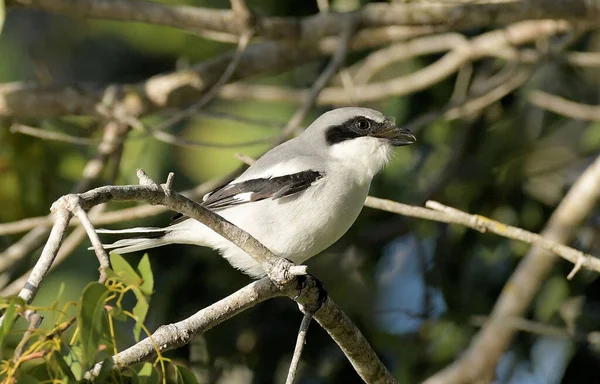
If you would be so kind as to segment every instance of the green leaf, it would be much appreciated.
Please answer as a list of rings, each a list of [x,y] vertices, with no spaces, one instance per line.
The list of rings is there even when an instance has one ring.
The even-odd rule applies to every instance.
[[[4,0],[0,0],[0,34],[1,34],[5,18],[6,14],[6,11],[5,4]]]
[[[65,363],[66,363],[76,380],[82,380],[84,372],[82,362],[83,360],[82,349],[80,344],[75,344],[70,348],[64,358]]]
[[[135,382],[141,384],[159,384],[159,378],[158,374],[152,364],[148,362],[142,364],[140,368],[136,370],[136,374],[133,377]]]
[[[134,329],[134,337],[137,343],[139,340],[142,328],[141,326],[144,322],[148,312],[149,308],[150,295],[153,293],[154,281],[150,262],[147,254],[145,254],[140,261],[137,267],[139,274],[142,278],[142,284],[137,288],[132,289],[138,301],[133,309],[133,313],[137,319]]]
[[[62,377],[63,381],[69,383],[73,382],[77,382],[75,377],[69,366],[65,361],[63,357],[60,353],[51,353],[51,361],[50,366],[58,368],[58,370]]]
[[[193,372],[189,369],[183,366],[177,365],[176,366],[177,374],[176,383],[179,384],[199,384],[199,382],[197,378]]]
[[[126,285],[137,286],[141,285],[141,278],[138,274],[125,259],[121,256],[115,253],[110,254],[110,259],[112,268],[116,274]]]
[[[153,292],[154,283],[153,274],[151,269],[151,265],[148,256],[148,254],[144,254],[137,267],[137,269],[143,281],[140,287],[143,293],[148,296],[152,294]]]
[[[8,306],[3,315],[4,316],[4,320],[0,329],[0,360],[2,357],[2,353],[5,341],[11,330],[17,317],[17,307],[24,304],[23,300],[17,296],[10,299]]]
[[[35,377],[29,374],[25,374],[18,377],[18,383],[23,384],[37,384],[41,383],[41,381]]]
[[[112,358],[108,357],[104,359],[99,373],[95,380],[96,383],[99,383],[110,382],[107,380],[114,366],[114,362]]]
[[[92,367],[95,361],[98,351],[99,342],[105,332],[107,322],[106,313],[104,309],[104,302],[109,293],[108,289],[103,285],[97,282],[92,282],[85,287],[77,311],[77,320],[79,328],[79,339],[81,343],[83,368],[87,370]]]
[[[149,308],[149,297],[143,294],[143,292],[137,287],[132,289],[137,299],[137,302],[133,309],[133,313],[136,317],[136,323],[133,330],[134,334],[135,341],[139,343],[139,340],[142,328],[141,326],[144,322]]]
[[[58,292],[56,296],[56,299],[55,302],[57,306],[60,302],[64,293],[66,287],[64,282],[61,281],[60,284]]]

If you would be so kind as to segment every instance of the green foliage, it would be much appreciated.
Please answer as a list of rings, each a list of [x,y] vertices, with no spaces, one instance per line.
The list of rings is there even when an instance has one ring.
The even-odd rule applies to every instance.
[[[159,377],[155,369],[151,363],[145,361],[136,371],[137,375],[134,376],[134,383],[139,384],[155,384],[159,383]]]
[[[5,4],[4,0],[0,0],[0,34],[1,34],[3,26],[5,20],[6,12]]]
[[[136,321],[134,329],[134,337],[137,343],[140,337],[141,329],[149,308],[149,300],[153,290],[154,282],[147,254],[142,258],[137,267],[138,271],[134,270],[127,262],[124,258],[117,254],[110,254],[111,264],[117,273],[117,276],[125,282],[128,287],[135,295],[137,302],[132,311]]]
[[[101,337],[108,332],[107,314],[104,308],[105,302],[109,292],[106,286],[96,282],[92,282],[84,289],[81,301],[78,306],[77,318],[77,322],[79,330],[79,338],[80,344],[76,352],[75,347],[71,350],[75,355],[71,361],[77,361],[77,357],[81,356],[81,364],[86,369],[90,368],[95,361],[98,351],[98,347]]]
[[[33,383],[48,381],[69,383],[84,382],[85,374],[99,362],[104,363],[95,382],[130,382],[148,384],[172,382],[183,383],[198,383],[191,371],[176,365],[171,370],[166,369],[171,360],[165,358],[157,351],[157,365],[149,362],[139,364],[125,372],[112,371],[114,364],[111,356],[118,351],[114,322],[124,323],[130,319],[135,321],[133,332],[137,342],[142,330],[149,336],[148,330],[142,325],[149,308],[149,300],[154,288],[154,278],[148,256],[144,255],[135,269],[121,256],[113,254],[111,257],[112,269],[107,272],[108,278],[105,284],[91,282],[84,289],[78,302],[70,302],[62,309],[58,305],[64,286],[59,289],[56,302],[47,308],[27,305],[18,297],[4,299],[0,304],[0,308],[4,310],[5,320],[0,328],[0,350],[4,359],[0,364],[0,376],[10,378],[15,378],[18,382]],[[7,336],[23,336],[23,331],[14,330],[15,321],[20,313],[27,309],[35,310],[39,313],[46,311],[59,312],[54,325],[50,328],[38,328],[31,337],[27,339],[21,356],[14,358],[6,344]],[[73,337],[65,338],[65,331],[72,322],[63,318],[67,308],[74,305],[78,308],[73,323],[76,330]],[[123,299],[128,292],[132,292],[136,302],[132,309],[123,306]]]
[[[17,306],[23,304],[23,300],[18,297],[12,297],[8,303],[8,304],[4,310],[4,320],[0,329],[0,358],[2,358],[2,353],[4,349],[4,346],[6,339],[12,328],[16,319],[17,311]]]
[[[199,383],[198,380],[191,370],[183,366],[176,366],[176,383],[179,384],[195,384]]]

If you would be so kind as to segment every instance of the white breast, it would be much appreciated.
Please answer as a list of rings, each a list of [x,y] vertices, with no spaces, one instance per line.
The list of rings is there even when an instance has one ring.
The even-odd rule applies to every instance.
[[[348,172],[337,172],[316,182],[307,190],[296,195],[275,200],[267,200],[241,205],[217,212],[223,217],[248,232],[278,256],[286,258],[296,263],[301,263],[332,245],[351,227],[361,210],[367,195],[370,183],[356,183]],[[238,247],[204,227],[201,232],[209,231],[213,233],[210,246],[221,250],[224,257],[234,266],[255,277],[264,276],[265,272],[255,261]]]

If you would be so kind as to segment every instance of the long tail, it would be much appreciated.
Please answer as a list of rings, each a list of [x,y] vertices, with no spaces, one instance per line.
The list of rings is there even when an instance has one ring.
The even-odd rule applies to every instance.
[[[145,227],[139,227],[137,228],[123,229],[121,230],[97,229],[96,232],[110,234],[139,234],[143,236],[132,238],[119,240],[111,244],[103,244],[103,247],[111,252],[122,254],[158,247],[176,242],[176,239],[170,239],[167,235],[171,232],[168,228]]]

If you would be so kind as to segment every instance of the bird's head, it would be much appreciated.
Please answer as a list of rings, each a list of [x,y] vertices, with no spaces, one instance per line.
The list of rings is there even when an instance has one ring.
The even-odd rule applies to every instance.
[[[343,162],[348,165],[356,168],[358,172],[364,172],[369,181],[389,160],[393,152],[393,147],[408,145],[416,142],[416,138],[409,130],[397,127],[392,119],[373,109],[354,107],[347,107],[332,110],[325,113],[313,122],[306,130],[306,134],[318,139],[321,145],[325,145],[326,152],[332,157]]]

